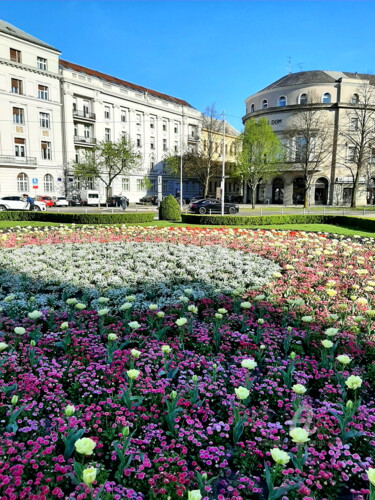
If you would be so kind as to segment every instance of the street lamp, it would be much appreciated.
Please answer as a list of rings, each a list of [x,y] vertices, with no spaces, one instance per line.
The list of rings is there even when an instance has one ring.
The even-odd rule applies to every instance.
[[[221,203],[221,215],[224,215],[224,207],[225,187],[225,115],[223,110],[223,132],[222,153],[222,170],[221,191],[221,196],[222,194]]]

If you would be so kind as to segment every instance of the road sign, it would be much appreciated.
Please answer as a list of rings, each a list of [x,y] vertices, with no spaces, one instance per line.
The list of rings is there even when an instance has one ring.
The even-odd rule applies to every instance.
[[[38,189],[38,185],[33,185],[33,187],[32,185],[33,189]]]
[[[38,178],[32,178],[32,184],[37,185],[38,183]]]

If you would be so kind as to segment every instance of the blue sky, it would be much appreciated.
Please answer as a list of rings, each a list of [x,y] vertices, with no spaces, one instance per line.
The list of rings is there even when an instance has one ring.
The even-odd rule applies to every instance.
[[[0,18],[60,49],[64,59],[113,75],[126,80],[185,100],[201,111],[214,102],[218,110],[226,112],[228,121],[241,130],[246,98],[288,73],[288,60],[292,72],[320,69],[375,73],[375,44],[371,26],[375,12],[375,4],[371,1],[282,1],[219,1],[215,0],[167,1],[95,1],[85,0],[75,1],[1,0],[0,5]]]

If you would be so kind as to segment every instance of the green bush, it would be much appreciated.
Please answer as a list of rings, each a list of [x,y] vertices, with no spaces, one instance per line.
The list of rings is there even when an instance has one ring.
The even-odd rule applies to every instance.
[[[159,209],[159,220],[174,221],[181,221],[181,214],[180,207],[176,199],[171,195],[169,195],[161,201]]]
[[[140,213],[106,213],[104,214],[80,213],[32,212],[28,211],[4,211],[0,213],[0,220],[21,221],[35,221],[61,223],[90,224],[125,224],[144,223],[153,222],[154,218],[154,213],[150,212]]]

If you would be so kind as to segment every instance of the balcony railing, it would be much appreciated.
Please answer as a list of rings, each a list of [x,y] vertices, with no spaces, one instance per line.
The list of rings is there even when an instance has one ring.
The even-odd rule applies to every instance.
[[[199,140],[199,138],[197,136],[189,134],[188,137],[188,141],[191,142],[198,142]]]
[[[74,109],[73,110],[73,117],[86,119],[91,120],[95,120],[96,118],[96,114],[80,110]]]
[[[82,143],[92,145],[96,144],[96,138],[90,137],[78,136],[74,136],[74,142],[78,143]]]
[[[37,163],[37,158],[35,157],[31,157],[23,156],[25,157],[15,156],[1,156],[0,154],[0,164],[10,164],[31,165],[36,165]]]

